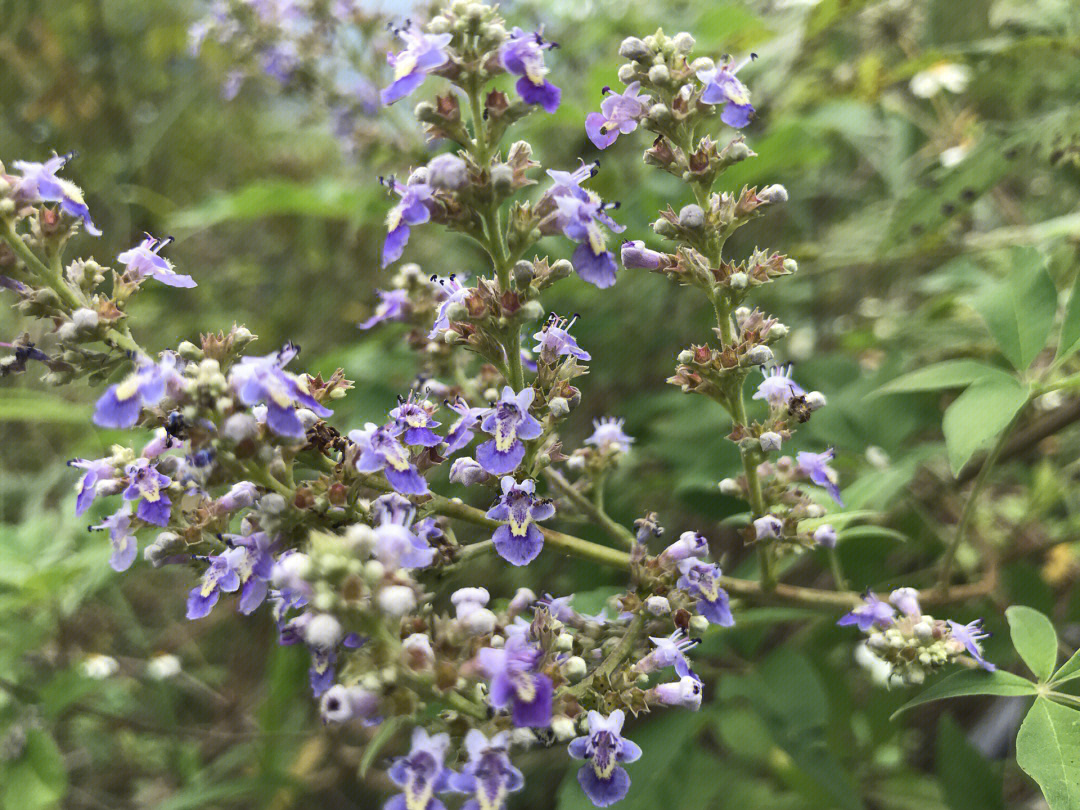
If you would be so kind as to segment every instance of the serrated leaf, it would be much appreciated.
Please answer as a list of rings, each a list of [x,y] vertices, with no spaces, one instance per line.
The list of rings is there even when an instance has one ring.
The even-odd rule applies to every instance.
[[[964,387],[984,377],[1000,375],[1011,376],[998,368],[969,359],[956,359],[936,363],[898,377],[876,390],[875,395],[922,392]]]
[[[936,700],[961,696],[984,695],[1009,696],[1014,697],[1034,695],[1038,692],[1036,684],[1017,675],[1001,670],[990,672],[980,669],[970,669],[954,673],[933,684],[892,714],[893,718],[913,707]]]
[[[1080,806],[1080,713],[1041,697],[1036,700],[1020,728],[1017,739],[1017,763],[1038,783],[1051,810],[1078,810]]]
[[[1060,360],[1072,355],[1080,346],[1080,273],[1078,273],[1073,285],[1065,310],[1063,321],[1061,326],[1056,358]]]
[[[1042,681],[1046,682],[1054,671],[1057,659],[1058,645],[1057,634],[1050,620],[1042,613],[1029,607],[1017,605],[1007,608],[1006,614],[1014,647],[1029,669]]]
[[[938,777],[951,810],[996,810],[1004,807],[1002,776],[970,742],[951,715],[943,714],[938,726],[935,759]]]
[[[1012,377],[1003,375],[983,378],[972,383],[946,410],[943,423],[947,454],[953,474],[957,475],[976,452],[986,447],[1009,425],[1028,399],[1028,389]]]
[[[1057,291],[1047,272],[1045,257],[1033,247],[1014,247],[1011,253],[1011,270],[1004,280],[978,299],[975,304],[1005,356],[1018,371],[1025,371],[1046,344],[1057,312]]]

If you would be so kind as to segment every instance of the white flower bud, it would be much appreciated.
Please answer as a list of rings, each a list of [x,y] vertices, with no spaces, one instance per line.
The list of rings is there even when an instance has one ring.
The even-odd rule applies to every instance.
[[[822,517],[826,514],[826,510],[820,504],[809,504],[806,508],[806,515],[810,518],[818,518]]]
[[[385,566],[378,560],[372,559],[364,563],[362,574],[365,580],[371,583],[377,583],[385,576]]]
[[[579,656],[570,656],[562,665],[563,674],[571,681],[576,681],[584,677],[587,671],[587,665],[584,659]]]
[[[791,274],[795,274],[798,270],[798,264],[796,260],[791,258],[787,258],[783,263],[783,266],[786,271]]]
[[[236,413],[226,419],[222,427],[222,435],[231,442],[238,443],[254,438],[258,430],[258,425],[256,421],[249,413]]]
[[[721,493],[730,496],[737,496],[741,494],[741,489],[738,483],[735,479],[729,477],[721,480],[718,485]]]
[[[346,529],[344,537],[346,546],[355,554],[362,555],[370,555],[375,548],[376,536],[374,529],[366,524],[358,523],[350,526]]]
[[[258,505],[259,510],[270,515],[276,515],[286,510],[287,504],[283,496],[277,493],[267,493],[260,498]]]
[[[551,718],[550,728],[556,739],[561,742],[565,742],[578,735],[574,721],[565,715],[557,715]]]
[[[671,78],[670,72],[666,66],[662,65],[653,65],[648,72],[648,78],[651,83],[655,85],[662,86],[668,84]]]
[[[554,397],[548,402],[549,410],[553,417],[558,418],[565,417],[570,411],[569,401],[563,397]]]
[[[657,616],[661,616],[669,614],[671,610],[669,599],[662,596],[654,595],[647,598],[644,603],[647,611],[652,615]]]
[[[96,654],[87,657],[83,662],[83,670],[85,675],[90,678],[97,680],[103,680],[108,678],[115,674],[119,668],[118,662],[111,656]]]
[[[621,44],[618,52],[621,57],[632,60],[641,61],[647,59],[651,56],[651,52],[645,41],[636,37],[627,37]]]
[[[416,597],[412,588],[402,585],[391,585],[380,590],[377,600],[379,609],[384,613],[392,617],[400,617],[408,613],[416,607]]]
[[[302,586],[305,580],[310,576],[312,569],[311,561],[307,554],[300,552],[295,552],[281,556],[274,566],[271,579],[276,587],[294,589]]]
[[[72,322],[77,329],[89,331],[96,329],[99,323],[99,317],[96,311],[86,308],[82,308],[75,310],[72,314]]]
[[[816,544],[826,548],[835,548],[837,541],[837,534],[833,526],[829,524],[823,524],[814,531],[813,539]]]
[[[64,322],[56,331],[57,339],[62,343],[71,343],[78,339],[78,329],[73,322]]]
[[[688,204],[681,209],[678,216],[678,221],[681,226],[688,229],[696,229],[702,227],[704,223],[704,212],[702,208],[695,204]]]
[[[555,640],[555,647],[558,652],[570,652],[573,648],[573,637],[568,633],[560,633]]]
[[[713,59],[704,56],[694,59],[690,64],[690,68],[693,73],[711,70],[715,67],[715,63]]]
[[[632,83],[635,79],[637,71],[632,64],[624,64],[619,67],[617,75],[620,82],[624,84],[624,85]]]
[[[781,450],[782,437],[776,432],[769,431],[761,434],[759,438],[760,445],[762,452],[775,452]]]
[[[769,328],[768,337],[771,340],[779,340],[785,338],[789,333],[789,328],[784,324],[778,323]]]
[[[513,744],[525,747],[531,747],[536,741],[536,737],[533,731],[528,728],[516,728],[511,731],[511,740]]]
[[[749,350],[745,356],[748,363],[752,365],[765,365],[772,362],[774,358],[774,354],[768,346],[762,345],[756,345]]]
[[[746,272],[738,272],[732,273],[728,280],[728,284],[732,290],[741,290],[746,288],[749,282],[749,278]]]
[[[179,674],[182,670],[180,659],[176,656],[171,654],[159,654],[148,660],[146,669],[148,677],[154,680],[166,680]]]
[[[336,647],[342,637],[343,631],[339,621],[334,616],[324,613],[314,615],[304,628],[305,641],[311,646],[321,650],[330,650]]]
[[[696,615],[691,617],[689,624],[690,631],[696,635],[704,634],[709,629],[710,623],[704,616]]]
[[[466,164],[459,156],[451,153],[444,153],[433,158],[429,163],[428,167],[430,183],[436,189],[455,191],[463,187],[468,182],[468,176]]]
[[[767,204],[774,204],[788,202],[788,193],[785,187],[779,184],[774,184],[762,188],[757,194],[758,199]]]
[[[491,610],[481,607],[473,610],[462,620],[462,624],[468,632],[479,637],[493,632],[497,623],[497,618]]]
[[[812,411],[818,410],[827,404],[826,398],[824,394],[818,391],[812,391],[806,395],[806,406]]]
[[[677,50],[683,53],[687,53],[693,49],[695,45],[695,39],[689,32],[678,32],[672,39],[673,44]]]

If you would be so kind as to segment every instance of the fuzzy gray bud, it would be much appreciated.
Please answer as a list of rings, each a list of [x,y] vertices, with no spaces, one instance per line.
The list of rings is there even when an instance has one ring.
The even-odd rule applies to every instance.
[[[619,55],[624,58],[637,61],[643,61],[650,58],[652,54],[649,48],[642,39],[635,37],[627,37],[621,44],[619,50]]]
[[[703,210],[698,204],[688,204],[681,209],[678,216],[679,223],[683,228],[692,229],[696,229],[700,228],[704,225],[705,215]]]

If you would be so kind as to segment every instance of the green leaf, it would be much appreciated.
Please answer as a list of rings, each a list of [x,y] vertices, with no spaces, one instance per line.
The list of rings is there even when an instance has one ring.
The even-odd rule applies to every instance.
[[[1013,644],[1022,659],[1032,672],[1043,682],[1047,681],[1054,671],[1057,659],[1058,643],[1056,632],[1050,620],[1042,613],[1032,608],[1018,605],[1007,608],[1006,613]]]
[[[20,756],[7,766],[0,792],[0,807],[21,810],[45,810],[56,806],[67,793],[67,777],[62,754],[53,739],[44,730],[32,728],[27,731],[26,741]]]
[[[976,301],[976,306],[1006,357],[1018,371],[1025,371],[1038,353],[1045,347],[1057,311],[1057,291],[1046,270],[1046,260],[1039,251],[1030,247],[1017,247],[1012,250],[1012,268],[1006,279]]]
[[[963,731],[949,714],[943,714],[938,726],[935,757],[937,774],[945,795],[946,801],[951,810],[995,810],[1004,808],[1002,776],[968,740]]]
[[[985,377],[1001,375],[1010,376],[998,368],[968,359],[955,359],[936,363],[897,377],[875,391],[875,395],[922,392],[964,387]]]
[[[1080,806],[1080,712],[1064,707],[1045,698],[1039,698],[1035,702],[1020,728],[1017,739],[1017,762],[1039,785],[1051,810],[1078,810]]]
[[[1017,696],[1035,695],[1038,691],[1036,684],[1017,675],[1001,670],[990,672],[980,669],[972,669],[959,671],[939,680],[893,713],[892,718],[913,707],[936,700],[955,697],[976,695]]]
[[[363,780],[377,755],[385,746],[406,723],[407,718],[400,716],[394,716],[385,720],[365,747],[360,762],[358,770],[359,778]]]
[[[1056,355],[1057,360],[1063,359],[1074,353],[1080,346],[1080,273],[1078,273],[1073,285],[1065,310]]]
[[[1012,377],[1003,375],[983,378],[972,383],[946,410],[943,423],[947,454],[953,474],[957,475],[976,452],[988,446],[1009,425],[1028,399],[1028,389]]]
[[[1060,683],[1080,677],[1080,650],[1077,650],[1055,674],[1051,680],[1055,683]]]

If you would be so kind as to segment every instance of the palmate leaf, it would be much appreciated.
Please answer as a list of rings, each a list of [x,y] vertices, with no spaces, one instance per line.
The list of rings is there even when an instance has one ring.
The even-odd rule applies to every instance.
[[[1060,683],[1080,677],[1080,650],[1077,650],[1055,674],[1052,680],[1055,683]]]
[[[1080,810],[1080,712],[1041,697],[1036,700],[1020,728],[1017,739],[1017,762],[1039,785],[1051,810]]]

